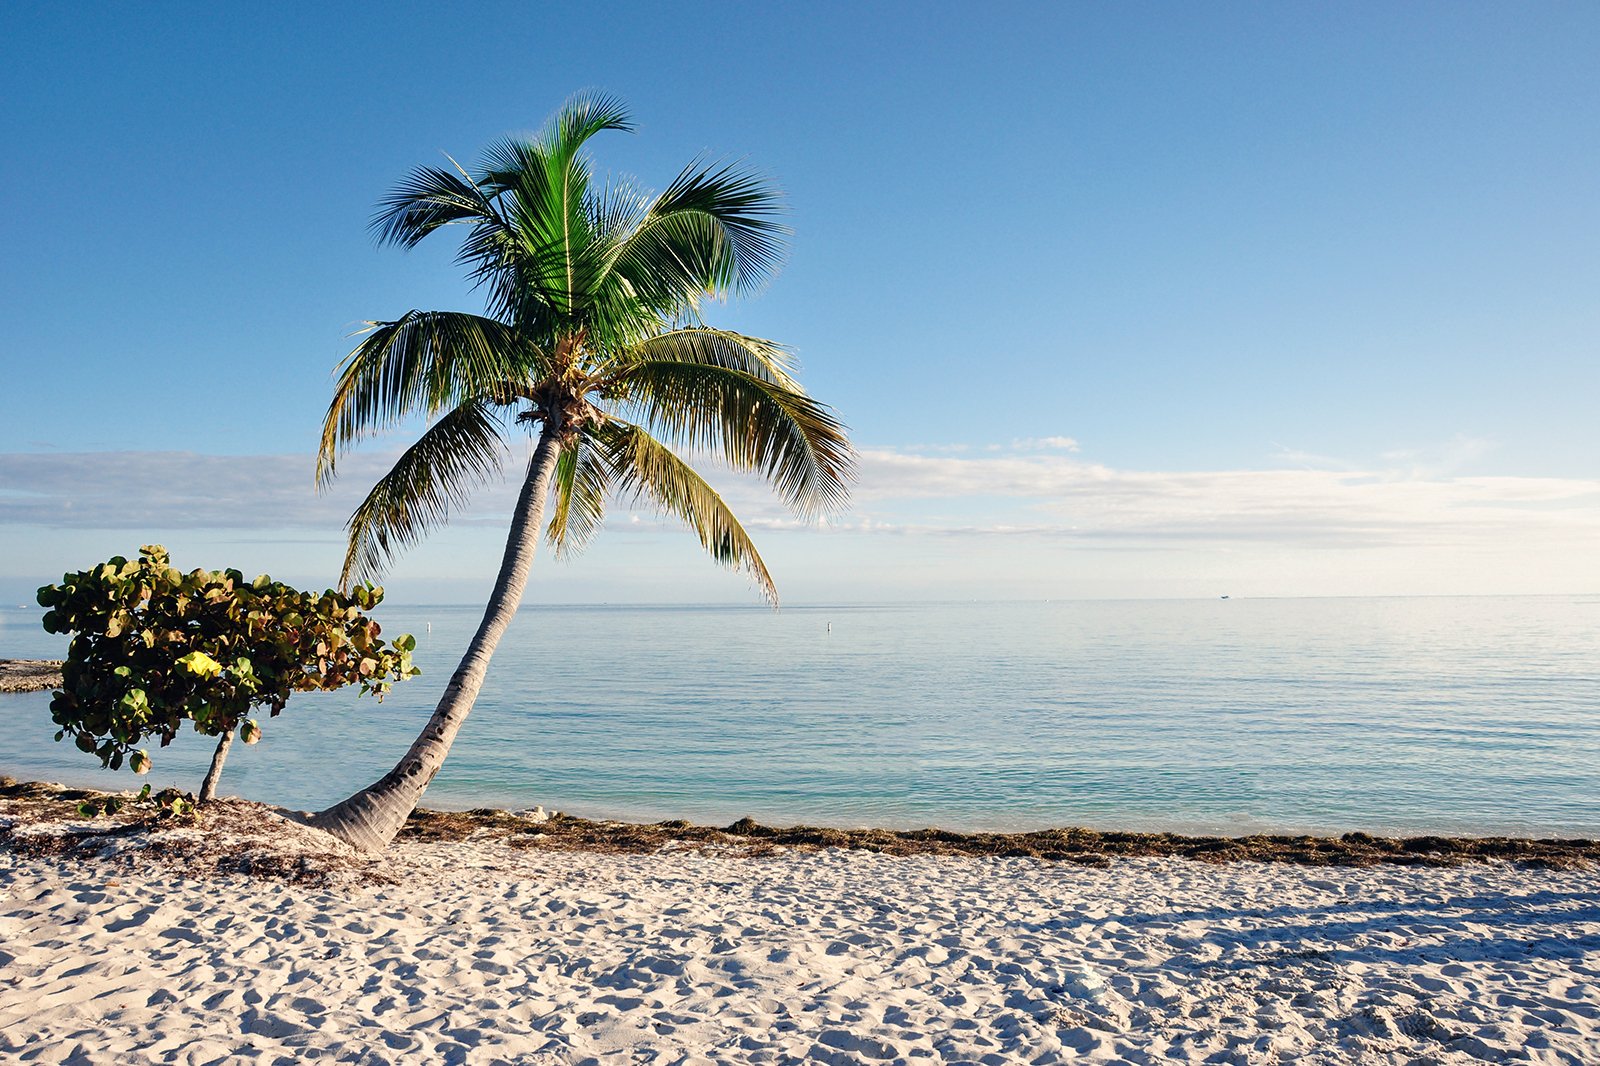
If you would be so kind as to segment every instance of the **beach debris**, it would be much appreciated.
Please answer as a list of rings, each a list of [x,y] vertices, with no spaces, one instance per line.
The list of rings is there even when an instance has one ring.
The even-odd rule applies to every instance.
[[[22,855],[90,860],[135,870],[154,863],[196,878],[216,874],[246,874],[303,884],[358,883],[393,883],[382,864],[330,835],[303,823],[291,812],[237,799],[221,799],[197,809],[187,796],[168,789],[162,793],[114,794],[0,778],[0,848]]]
[[[1061,986],[1066,993],[1076,998],[1082,999],[1099,1000],[1106,995],[1108,988],[1103,977],[1086,963],[1081,963],[1065,975]]]

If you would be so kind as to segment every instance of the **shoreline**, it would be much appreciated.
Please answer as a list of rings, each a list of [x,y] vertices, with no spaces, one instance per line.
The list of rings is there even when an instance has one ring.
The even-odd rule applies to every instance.
[[[1027,832],[956,832],[933,828],[910,830],[763,825],[747,818],[719,827],[674,820],[650,823],[583,819],[541,809],[519,813],[490,808],[448,812],[418,807],[401,830],[400,841],[428,843],[495,842],[518,848],[609,854],[650,854],[676,849],[735,850],[754,855],[834,849],[899,857],[927,856],[1026,859],[1099,867],[1123,858],[1174,858],[1213,864],[1248,862],[1324,867],[1386,865],[1444,867],[1496,862],[1557,869],[1587,868],[1600,862],[1600,841],[1583,838],[1464,837],[1435,835],[1386,838],[1356,831],[1336,836],[1257,834],[1230,837],[1099,830],[1073,827]],[[69,787],[52,782],[21,782],[0,775],[0,815],[21,821],[73,820],[79,802],[117,796],[127,801],[134,793]],[[134,829],[149,817],[130,806],[119,816],[105,816],[105,825]],[[11,827],[0,828],[0,847],[11,847]]]
[[[1478,824],[1476,819],[1447,819],[1434,824],[1397,824],[1379,817],[1349,825],[1330,818],[1280,821],[1255,815],[1235,821],[1192,816],[1160,818],[1144,811],[1126,819],[1103,815],[1089,821],[997,817],[993,823],[971,817],[944,823],[937,812],[914,817],[890,811],[881,821],[854,811],[837,818],[764,814],[752,817],[743,803],[725,802],[683,814],[662,802],[650,802],[633,809],[581,796],[564,799],[542,792],[509,796],[503,787],[487,800],[452,782],[436,782],[419,809],[443,816],[517,814],[540,804],[573,820],[597,825],[664,826],[669,830],[725,830],[737,821],[754,821],[761,829],[810,830],[851,834],[886,834],[947,833],[962,837],[1028,838],[1060,832],[1197,841],[1390,841],[1470,841],[1600,844],[1600,826],[1531,824],[1524,820],[1507,819]],[[128,772],[114,773],[84,760],[73,766],[40,766],[20,757],[0,762],[0,782],[43,784],[89,793],[128,794],[144,784],[186,792],[195,790],[206,764],[199,762],[182,774],[166,766],[148,778],[129,781]],[[257,801],[290,810],[321,809],[310,802],[265,798]],[[244,791],[230,794],[226,776],[223,795],[255,799],[248,778],[240,786]],[[325,798],[327,804],[345,795],[341,792]],[[352,778],[347,791],[361,783]],[[0,696],[0,712],[7,701]]]

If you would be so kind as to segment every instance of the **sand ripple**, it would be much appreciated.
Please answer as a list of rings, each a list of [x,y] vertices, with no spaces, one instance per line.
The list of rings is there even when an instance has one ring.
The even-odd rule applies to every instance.
[[[1208,865],[1172,859],[1122,860],[1103,870],[1025,860],[882,856],[859,852],[785,853],[754,858],[682,851],[647,856],[525,851],[484,843],[399,845],[389,868],[400,884],[320,889],[234,875],[193,882],[158,869],[131,872],[0,853],[0,1060],[54,1063],[490,1063],[1287,1062],[1600,1062],[1600,873],[1484,865],[1445,869]]]

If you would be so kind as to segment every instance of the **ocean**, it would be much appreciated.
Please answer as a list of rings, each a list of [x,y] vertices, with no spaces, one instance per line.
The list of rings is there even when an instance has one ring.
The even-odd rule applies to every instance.
[[[1084,601],[763,607],[526,605],[501,644],[480,699],[424,804],[448,808],[543,806],[582,816],[727,824],[745,815],[769,823],[1014,830],[1070,825],[1193,832],[1429,833],[1600,836],[1600,596],[1551,597]],[[255,747],[234,746],[221,791],[304,810],[323,807],[383,774],[425,721],[481,614],[481,607],[381,606],[376,613],[387,635],[414,632],[423,673],[381,702],[347,693],[296,696]],[[138,782],[53,739],[47,693],[0,697],[0,774],[106,787],[131,787]],[[215,742],[187,733],[168,749],[154,749],[153,783],[196,789]],[[59,657],[65,643],[39,629],[37,608],[0,611],[0,657]]]

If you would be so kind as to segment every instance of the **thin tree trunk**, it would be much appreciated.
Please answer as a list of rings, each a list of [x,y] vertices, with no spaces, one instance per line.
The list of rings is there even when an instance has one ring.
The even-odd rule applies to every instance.
[[[206,803],[214,798],[218,781],[233,738],[233,730],[229,729],[222,734],[212,759],[207,773],[203,779],[196,803]]]
[[[369,852],[380,852],[392,841],[439,770],[484,681],[492,653],[518,607],[542,530],[543,512],[561,447],[557,428],[547,423],[532,457],[517,504],[497,582],[476,633],[425,728],[398,764],[381,779],[336,805],[311,817],[310,823],[337,836],[356,847]]]

